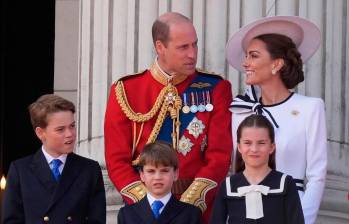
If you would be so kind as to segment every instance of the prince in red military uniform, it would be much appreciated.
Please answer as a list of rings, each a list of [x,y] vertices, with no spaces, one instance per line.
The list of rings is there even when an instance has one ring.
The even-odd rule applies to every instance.
[[[172,191],[182,201],[196,205],[204,212],[204,220],[208,221],[217,186],[225,177],[228,171],[232,149],[231,128],[231,115],[228,108],[232,99],[230,83],[218,76],[201,72],[195,69],[197,57],[197,38],[195,30],[190,20],[179,13],[166,13],[154,22],[152,31],[154,43],[158,56],[151,68],[141,73],[125,77],[112,84],[105,117],[105,154],[108,172],[111,179],[127,203],[133,203],[138,201],[145,195],[146,191],[134,166],[137,165],[137,159],[144,145],[159,139],[172,143],[177,153],[179,160],[179,179],[174,185]]]

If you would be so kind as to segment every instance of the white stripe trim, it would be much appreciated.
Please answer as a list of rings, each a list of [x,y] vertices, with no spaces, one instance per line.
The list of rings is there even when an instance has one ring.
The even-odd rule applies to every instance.
[[[284,191],[285,181],[287,175],[285,174],[283,174],[281,178],[280,184],[280,188],[279,189],[275,189],[269,190],[269,193],[280,193]]]
[[[280,185],[281,186],[277,189],[273,189],[269,190],[268,194],[279,193],[283,192],[284,190],[285,184],[285,180],[287,175],[285,174],[283,174],[281,178]],[[226,180],[226,190],[227,196],[240,197],[240,194],[237,192],[232,192],[231,189],[230,181],[230,177],[227,177]]]
[[[227,195],[230,196],[238,197],[241,195],[236,192],[232,192],[231,189],[230,181],[230,177],[227,177],[226,180],[226,187]]]
[[[252,103],[243,101],[235,101],[237,102],[233,102],[231,105],[231,106],[235,106],[235,105],[239,106],[242,105],[247,106],[251,106],[251,107],[256,103]]]
[[[296,186],[300,187],[304,187],[304,184],[302,183],[296,183]]]

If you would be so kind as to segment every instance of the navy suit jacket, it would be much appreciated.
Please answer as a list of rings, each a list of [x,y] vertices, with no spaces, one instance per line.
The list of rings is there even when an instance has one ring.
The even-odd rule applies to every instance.
[[[7,184],[5,191],[3,206],[3,223],[7,224],[24,223],[28,224],[49,223],[57,224],[70,223],[106,223],[106,200],[103,180],[100,166],[97,162],[80,156],[73,153],[68,154],[66,162],[59,183],[55,181],[49,166],[41,150],[30,156],[14,161],[10,166]]]
[[[172,195],[169,201],[166,205],[164,209],[157,220],[154,217],[151,208],[147,199],[147,196],[137,203],[131,205],[127,205],[121,208],[118,215],[118,224],[200,224],[202,215],[200,209],[190,204],[179,201]]]

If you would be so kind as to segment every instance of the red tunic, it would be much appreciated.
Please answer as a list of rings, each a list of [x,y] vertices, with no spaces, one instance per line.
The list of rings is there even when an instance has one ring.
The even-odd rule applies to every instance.
[[[211,91],[211,101],[214,106],[213,112],[199,112],[195,114],[196,118],[201,121],[205,126],[202,133],[196,138],[185,129],[183,135],[188,138],[193,144],[190,151],[185,155],[177,151],[179,162],[179,179],[185,179],[204,178],[216,183],[218,185],[226,176],[229,168],[232,149],[231,118],[231,113],[229,110],[229,106],[232,100],[231,86],[229,82],[221,78]],[[108,172],[111,180],[119,191],[136,181],[140,181],[139,175],[131,165],[132,160],[137,158],[148,139],[156,120],[157,115],[144,124],[143,132],[134,155],[132,156],[133,128],[133,122],[126,117],[117,100],[115,90],[116,84],[114,83],[111,87],[109,99],[105,116],[105,155]],[[152,108],[160,92],[164,86],[153,78],[149,69],[143,73],[123,78],[124,89],[130,106],[135,112],[146,113]],[[204,215],[206,221],[210,212],[217,187],[210,190],[204,196],[207,209]],[[186,80],[175,86],[180,96],[186,90],[198,74],[189,76]],[[129,205],[135,201],[123,194],[122,195]],[[207,144],[204,150],[202,149],[205,136],[207,139]],[[141,127],[138,123],[137,130]],[[171,134],[172,129],[167,133]]]

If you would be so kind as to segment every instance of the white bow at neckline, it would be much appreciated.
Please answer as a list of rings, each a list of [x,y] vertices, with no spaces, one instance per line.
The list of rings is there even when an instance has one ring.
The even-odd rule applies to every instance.
[[[238,196],[241,197],[245,196],[246,214],[246,218],[253,219],[258,219],[264,217],[263,208],[262,194],[266,196],[269,192],[270,187],[262,185],[248,185],[250,186],[246,186],[237,188]]]

